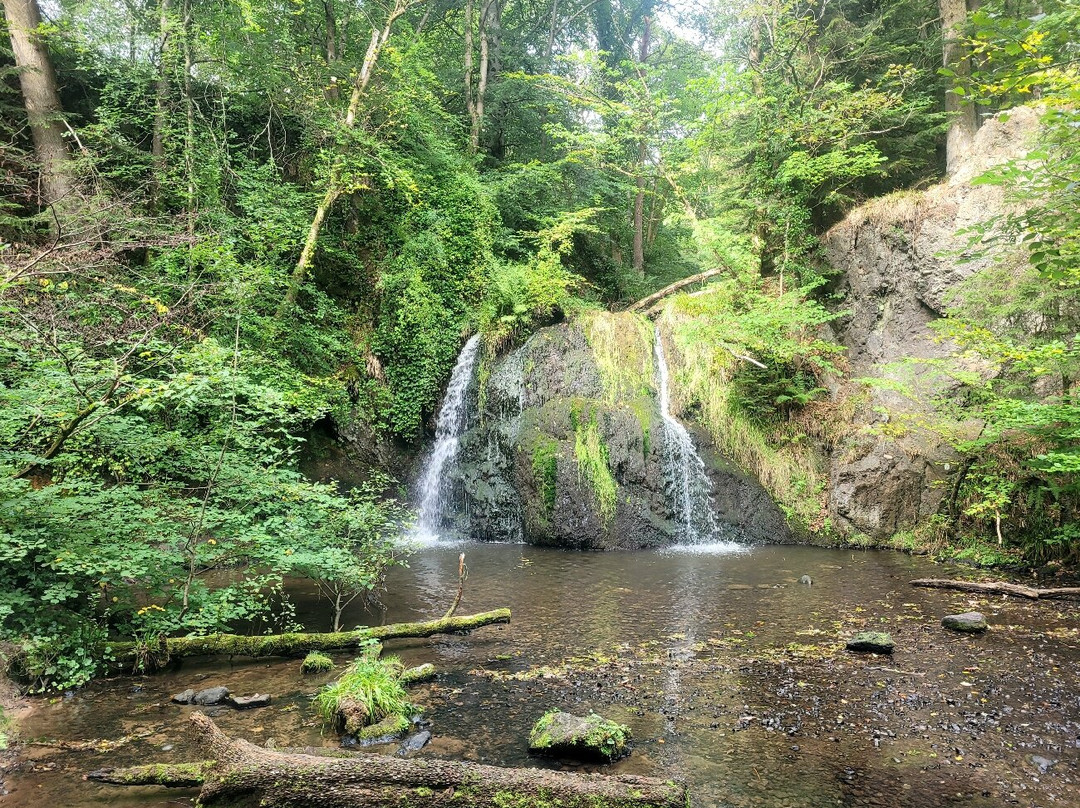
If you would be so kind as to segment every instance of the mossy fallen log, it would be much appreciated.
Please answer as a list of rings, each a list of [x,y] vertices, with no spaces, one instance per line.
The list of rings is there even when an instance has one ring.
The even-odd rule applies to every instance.
[[[978,582],[949,579],[917,579],[910,582],[912,586],[927,588],[935,588],[987,594],[1002,594],[1034,599],[1057,599],[1080,600],[1080,587],[1040,588],[1000,581],[986,582]]]
[[[669,780],[631,775],[582,774],[527,768],[503,768],[472,763],[421,758],[406,759],[377,755],[364,755],[342,759],[272,750],[226,736],[208,717],[198,712],[190,716],[197,742],[211,761],[175,766],[142,766],[125,769],[101,769],[86,776],[98,782],[126,785],[192,786],[193,773],[200,776],[199,805],[252,800],[269,808],[276,806],[334,808],[413,808],[445,801],[461,808],[532,808],[539,805],[557,805],[561,808],[684,808],[689,803],[685,786]],[[168,774],[175,773],[177,782],[169,782]]]
[[[324,651],[354,648],[373,640],[382,641],[401,638],[421,638],[435,635],[467,631],[484,626],[510,622],[511,613],[508,607],[482,613],[427,621],[361,628],[353,631],[324,633],[291,633],[257,636],[215,634],[198,637],[167,638],[160,646],[151,648],[131,642],[110,643],[111,657],[120,668],[133,669],[137,663],[149,660],[157,666],[176,658],[219,655],[257,657],[280,656],[302,656],[311,651]]]

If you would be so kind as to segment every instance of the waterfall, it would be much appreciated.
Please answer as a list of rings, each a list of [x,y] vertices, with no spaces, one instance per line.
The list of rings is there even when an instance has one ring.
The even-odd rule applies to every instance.
[[[655,331],[654,349],[657,365],[661,416],[663,420],[664,440],[663,465],[666,493],[676,519],[678,540],[681,547],[701,550],[730,552],[743,546],[724,540],[725,529],[716,519],[712,502],[712,486],[703,460],[698,453],[687,429],[672,415],[670,407],[669,373],[660,332],[658,327]]]
[[[435,445],[421,477],[418,491],[420,503],[417,530],[414,538],[428,545],[437,541],[448,494],[447,477],[458,451],[459,438],[468,425],[466,409],[466,395],[474,373],[480,341],[480,334],[471,337],[464,346],[453,369],[444,400],[437,417]]]

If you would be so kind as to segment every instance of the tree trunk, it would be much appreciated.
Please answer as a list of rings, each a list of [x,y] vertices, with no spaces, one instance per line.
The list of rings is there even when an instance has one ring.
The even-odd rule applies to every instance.
[[[224,634],[215,634],[202,637],[167,638],[161,648],[146,648],[130,642],[109,643],[112,655],[119,667],[130,669],[148,653],[162,664],[172,659],[194,656],[224,655],[256,657],[279,656],[299,656],[312,651],[323,651],[356,647],[372,639],[381,641],[399,638],[420,638],[440,634],[467,631],[484,626],[510,622],[511,612],[504,608],[478,614],[412,623],[401,623],[360,629],[353,631],[325,633],[292,633],[256,636]]]
[[[59,207],[74,194],[71,156],[64,138],[66,127],[62,118],[63,111],[59,100],[57,79],[47,50],[36,33],[41,23],[40,12],[36,0],[3,0],[4,11],[37,159],[41,169],[39,198],[44,205]]]
[[[952,116],[947,134],[946,153],[947,175],[954,174],[963,158],[970,152],[978,125],[976,106],[967,98],[947,90],[945,98],[945,110]],[[970,75],[971,69],[970,55],[959,40],[969,7],[965,0],[939,0],[944,40],[943,65],[954,71],[958,80]]]
[[[86,775],[91,780],[122,785],[174,785],[187,788],[200,783],[199,804],[210,805],[217,801],[250,800],[264,806],[318,806],[322,808],[388,808],[435,804],[445,800],[463,808],[504,808],[509,805],[557,805],[563,808],[685,808],[688,802],[686,787],[672,781],[632,775],[587,775],[541,769],[507,768],[429,758],[408,759],[386,756],[360,754],[344,758],[270,750],[243,740],[229,738],[206,716],[197,711],[191,718],[197,742],[211,760],[176,766],[140,766],[127,769],[102,769]]]
[[[1080,587],[1037,588],[1006,582],[977,582],[949,579],[917,579],[910,582],[912,586],[927,588],[935,588],[989,594],[999,594],[1012,595],[1032,599],[1057,599],[1080,600]]]
[[[171,10],[171,0],[159,0],[158,67],[155,91],[155,105],[151,149],[153,169],[151,184],[152,207],[160,211],[166,166],[165,151],[165,133],[169,104],[169,78]]]
[[[466,0],[464,27],[464,80],[466,108],[470,121],[470,149],[471,147],[471,133],[477,128],[473,72],[474,60],[473,26],[474,10],[474,0]]]
[[[482,0],[479,17],[480,50],[476,92],[474,100],[470,134],[470,154],[478,153],[483,126],[485,101],[490,71],[490,55],[492,34],[497,24],[497,13],[496,0]]]
[[[696,283],[702,282],[725,273],[726,269],[712,269],[680,280],[630,305],[626,310],[630,312],[645,311],[666,297]]]
[[[640,279],[644,277],[644,205],[646,180],[644,174],[647,151],[647,141],[644,121],[642,121],[638,152],[637,176],[635,181],[636,189],[633,210],[633,247],[632,266],[636,277]],[[650,18],[645,16],[640,42],[638,64],[643,65],[647,58],[650,44]],[[644,84],[647,80],[643,67],[639,67],[637,72],[640,81]]]

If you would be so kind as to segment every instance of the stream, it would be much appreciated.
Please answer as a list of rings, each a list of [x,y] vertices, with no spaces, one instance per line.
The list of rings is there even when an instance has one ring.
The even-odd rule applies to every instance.
[[[567,767],[674,777],[689,783],[695,806],[1065,806],[1080,806],[1080,641],[1075,603],[1031,602],[909,587],[911,578],[961,575],[965,572],[899,553],[766,545],[735,553],[579,553],[508,544],[432,545],[389,575],[384,611],[347,613],[346,626],[437,617],[445,611],[457,586],[457,554],[464,550],[469,569],[461,615],[507,605],[514,611],[511,625],[484,627],[469,635],[389,642],[385,651],[410,664],[432,661],[441,672],[434,682],[412,688],[435,737],[418,755],[475,760],[493,764]],[[301,677],[298,660],[202,659],[158,675],[104,680],[56,699],[38,701],[23,725],[24,764],[6,778],[10,806],[172,806],[188,804],[195,791],[103,786],[81,780],[83,772],[99,767],[199,759],[186,737],[187,708],[169,704],[170,695],[190,687],[228,686],[235,694],[271,692],[272,706],[244,712],[208,707],[224,731],[262,744],[272,737],[279,746],[337,745],[337,736],[323,733],[309,699],[333,674]],[[552,706],[583,715],[591,709],[632,727],[634,753],[609,767],[584,767],[532,758],[526,752],[528,728]],[[842,640],[863,629],[890,631],[898,645],[891,658],[845,652]],[[292,589],[299,619],[312,630],[327,630],[330,612],[304,584]],[[992,629],[977,637],[950,633],[939,625],[942,615],[976,608],[986,615]],[[397,743],[372,749],[395,753]]]

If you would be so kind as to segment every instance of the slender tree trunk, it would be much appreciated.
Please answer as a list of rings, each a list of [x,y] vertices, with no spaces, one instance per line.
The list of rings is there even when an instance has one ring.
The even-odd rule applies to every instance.
[[[333,0],[323,0],[325,37],[325,57],[327,65],[331,72],[330,84],[327,93],[328,100],[335,102],[339,100],[340,93],[334,68],[338,60],[338,49],[337,44],[338,36],[335,10]]]
[[[36,34],[42,20],[36,0],[3,0],[4,11],[38,163],[41,168],[39,197],[44,205],[60,207],[73,196],[72,158],[64,138],[66,127],[62,119],[63,111],[59,100],[57,79],[47,49]]]
[[[472,132],[477,129],[477,117],[475,97],[473,72],[474,66],[474,36],[473,32],[474,0],[466,0],[464,27],[464,79],[466,108],[470,121],[470,150],[473,154],[476,150],[472,148]]]
[[[170,36],[172,0],[159,0],[158,67],[155,90],[155,108],[151,148],[153,167],[153,176],[151,182],[152,205],[156,210],[161,208],[164,179],[167,166],[165,152],[165,130],[170,102],[170,88],[169,79],[171,38]]]
[[[977,109],[968,98],[947,90],[945,98],[945,109],[951,116],[946,145],[946,168],[948,176],[954,174],[963,158],[970,152],[978,126]],[[964,0],[939,0],[944,38],[943,62],[946,67],[954,71],[958,79],[969,76],[971,71],[970,55],[959,39],[970,4]]]
[[[187,186],[186,202],[187,214],[187,227],[189,239],[194,237],[197,201],[196,196],[195,163],[195,113],[192,80],[192,72],[194,64],[192,41],[193,32],[191,0],[184,0],[182,9],[183,27],[183,51],[184,67],[183,86],[184,90],[186,127],[185,140],[185,171]]]
[[[642,130],[638,150],[638,170],[635,182],[636,188],[633,210],[633,253],[632,264],[635,275],[639,279],[644,278],[644,206],[646,179],[644,175],[648,142],[644,132],[645,126],[644,120],[641,125]],[[650,41],[650,17],[645,17],[640,43],[638,63],[642,66],[648,57]],[[639,79],[644,83],[647,79],[643,66],[638,69]]]

